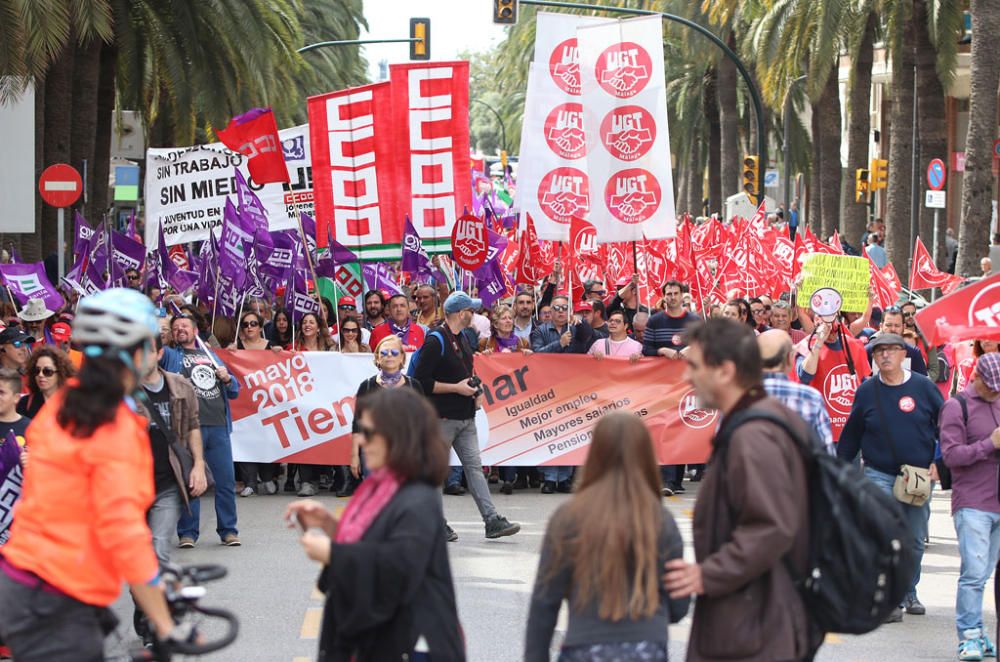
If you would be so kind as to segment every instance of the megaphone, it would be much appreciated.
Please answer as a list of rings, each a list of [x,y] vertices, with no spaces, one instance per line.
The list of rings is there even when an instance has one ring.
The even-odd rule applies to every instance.
[[[832,323],[837,320],[843,303],[843,298],[839,291],[833,288],[820,288],[815,291],[810,300],[810,306],[815,315],[823,322]]]

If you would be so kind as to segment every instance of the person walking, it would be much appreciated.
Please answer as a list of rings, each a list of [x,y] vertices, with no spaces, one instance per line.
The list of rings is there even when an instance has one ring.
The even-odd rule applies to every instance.
[[[520,531],[520,525],[510,522],[496,512],[482,468],[475,418],[482,392],[474,369],[474,352],[461,332],[471,324],[472,311],[481,307],[481,300],[472,298],[462,291],[455,291],[444,302],[445,323],[428,334],[421,349],[414,375],[436,409],[441,420],[442,433],[447,446],[454,449],[463,467],[467,483],[485,524],[485,536],[491,539],[513,535]],[[445,527],[449,540],[458,540],[452,529]]]
[[[239,395],[239,383],[231,374],[223,362],[203,344],[197,342],[197,320],[189,314],[174,316],[170,324],[176,347],[164,347],[160,365],[165,371],[184,375],[191,381],[198,399],[199,423],[205,461],[215,481],[214,503],[217,521],[217,532],[223,545],[240,546],[241,542],[238,536],[234,467],[231,444],[232,420],[229,401]],[[198,541],[200,525],[200,500],[192,497],[189,512],[184,512],[178,524],[179,548],[193,548]]]
[[[938,417],[943,404],[943,397],[930,378],[903,369],[906,343],[900,335],[884,333],[869,343],[879,373],[859,387],[837,448],[838,457],[853,462],[860,451],[865,463],[864,474],[888,494],[893,494],[894,483],[907,465],[930,471],[937,447]],[[910,542],[916,570],[911,585],[902,605],[889,616],[887,622],[901,622],[904,612],[913,615],[924,615],[927,611],[918,598],[917,591],[930,511],[930,481],[927,477],[927,499],[920,506],[901,501],[901,507],[910,526],[912,537]]]
[[[378,388],[358,401],[357,412],[365,457],[371,471],[339,518],[314,500],[301,500],[288,505],[285,518],[304,531],[300,541],[308,557],[323,565],[318,586],[326,596],[317,662],[379,662],[383,660],[420,659],[448,662],[465,660],[446,542],[440,486],[447,471],[447,453],[436,414],[424,398],[409,388]]]
[[[692,326],[687,333],[687,378],[704,406],[717,409],[722,417],[720,431],[713,442],[713,453],[697,496],[693,522],[695,564],[679,559],[667,562],[664,583],[674,599],[697,595],[687,654],[688,662],[725,659],[761,662],[811,660],[822,641],[822,634],[811,626],[792,574],[802,576],[806,571],[809,543],[807,468],[797,442],[771,421],[753,420],[729,429],[726,425],[746,410],[755,410],[784,418],[807,439],[807,425],[763,390],[761,358],[753,330],[744,323],[720,317]]]
[[[956,621],[959,660],[981,660],[985,657],[996,657],[996,649],[984,626],[982,612],[983,593],[987,582],[1000,557],[1000,501],[998,497],[998,453],[1000,449],[1000,354],[993,352],[979,356],[971,384],[945,403],[940,414],[940,444],[941,454],[952,475],[951,509],[959,547],[961,563],[956,602]]]
[[[660,570],[667,561],[683,557],[683,541],[674,519],[662,504],[660,475],[651,437],[642,420],[631,414],[616,412],[604,416],[597,424],[576,493],[554,513],[547,526],[528,615],[524,657],[525,662],[548,662],[550,643],[562,602],[568,602],[569,621],[559,657],[560,662],[620,661],[667,662],[667,625],[679,621],[688,611],[690,597],[671,598],[659,580]],[[623,311],[613,313],[625,326]]]

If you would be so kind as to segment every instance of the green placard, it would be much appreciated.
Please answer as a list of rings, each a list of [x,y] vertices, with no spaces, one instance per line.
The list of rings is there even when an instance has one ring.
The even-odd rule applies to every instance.
[[[799,300],[804,307],[815,291],[825,287],[833,288],[839,291],[843,298],[842,311],[847,312],[865,312],[869,301],[870,269],[868,258],[850,256],[813,253],[806,258],[802,268],[804,277],[800,292]]]

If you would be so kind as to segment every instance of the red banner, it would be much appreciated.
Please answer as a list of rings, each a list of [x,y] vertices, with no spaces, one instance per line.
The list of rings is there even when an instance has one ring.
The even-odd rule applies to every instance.
[[[916,321],[930,345],[935,346],[947,342],[957,342],[965,340],[982,339],[1000,340],[1000,273],[975,284],[961,289],[937,301],[916,313]]]
[[[938,270],[922,241],[917,236],[914,251],[909,287],[912,290],[940,287],[947,294],[964,280],[959,276],[954,275]]]
[[[469,63],[465,61],[395,64],[390,66],[392,90],[392,141],[395,147],[398,218],[409,216],[426,249],[432,252],[449,251],[452,230],[463,209],[471,206],[469,123]]]
[[[403,218],[397,211],[397,148],[393,140],[390,83],[382,82],[308,98],[308,106],[318,247],[327,246],[327,227],[332,228],[331,236],[342,244],[368,257],[398,257],[402,240]]]

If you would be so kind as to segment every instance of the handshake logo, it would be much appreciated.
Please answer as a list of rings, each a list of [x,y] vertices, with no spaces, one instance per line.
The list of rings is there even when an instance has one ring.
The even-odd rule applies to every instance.
[[[580,103],[566,103],[558,106],[551,111],[545,121],[545,139],[550,148],[559,156],[566,159],[577,159],[584,156],[586,149],[583,125],[583,109]]]
[[[598,59],[597,70],[597,77],[599,85],[610,94],[618,98],[630,98],[642,91],[651,80],[652,62],[648,52],[636,43],[624,42],[610,47],[604,51]]]
[[[556,86],[564,92],[576,96],[581,95],[581,82],[579,62],[579,50],[576,38],[572,37],[563,41],[554,48],[549,60],[549,72]]]
[[[612,215],[623,223],[632,224],[642,223],[652,217],[658,208],[661,200],[661,191],[658,183],[652,174],[640,168],[634,168],[618,172],[610,178],[605,188],[605,197],[608,208]]]
[[[589,213],[589,194],[586,174],[578,169],[569,167],[560,167],[546,174],[539,187],[538,197],[540,206],[543,212],[558,223],[569,224],[571,216],[584,217]]]
[[[611,155],[622,161],[634,161],[648,153],[653,144],[656,133],[654,120],[649,112],[640,106],[632,105],[614,109],[606,115],[601,124],[600,133],[604,145]]]

